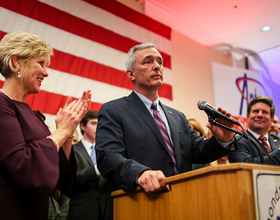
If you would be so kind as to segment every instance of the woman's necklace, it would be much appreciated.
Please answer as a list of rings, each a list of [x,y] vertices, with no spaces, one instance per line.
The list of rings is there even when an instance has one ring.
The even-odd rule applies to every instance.
[[[9,96],[8,96],[6,92],[2,89],[0,89],[0,91],[1,91],[7,96],[11,99],[13,99]]]

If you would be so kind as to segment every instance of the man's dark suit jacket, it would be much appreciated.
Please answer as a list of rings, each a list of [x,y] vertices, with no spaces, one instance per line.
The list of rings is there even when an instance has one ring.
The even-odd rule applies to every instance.
[[[161,133],[153,117],[139,97],[133,91],[129,96],[116,100],[107,103],[102,106],[99,112],[96,139],[97,164],[100,171],[103,176],[112,182],[111,186],[111,190],[123,189],[129,191],[133,191],[136,187],[135,180],[140,173],[147,169],[163,171],[166,177],[174,175],[173,163],[168,149]],[[207,163],[215,160],[229,153],[229,150],[219,145],[215,137],[205,140],[192,130],[184,114],[172,108],[165,106],[160,103],[168,121],[171,133],[171,138],[173,143],[174,151],[179,172],[182,173],[192,170],[192,163]],[[112,199],[106,213],[110,215],[107,219],[112,219]]]
[[[247,130],[247,132],[259,145],[261,149],[264,156],[265,164],[276,165],[280,165],[280,156],[279,143],[279,139],[280,137],[276,135],[268,134],[269,140],[268,140],[270,144],[272,151],[272,153],[268,153],[268,152],[264,146],[259,142],[251,132]],[[252,163],[252,157],[251,157],[249,141],[247,139],[243,138],[237,142],[237,144],[238,150],[235,151],[229,154],[228,157],[230,163],[239,162],[245,162]],[[258,152],[253,143],[251,143],[253,153],[254,163],[261,163],[261,161]]]
[[[109,183],[106,179],[101,176],[100,179],[96,174],[92,160],[84,146],[81,141],[73,146],[78,167],[77,175],[79,191],[76,197],[70,200],[70,204],[68,215],[68,220],[87,220],[89,219],[94,220],[98,220],[98,216],[101,210],[101,214],[103,217],[105,210],[109,194]]]

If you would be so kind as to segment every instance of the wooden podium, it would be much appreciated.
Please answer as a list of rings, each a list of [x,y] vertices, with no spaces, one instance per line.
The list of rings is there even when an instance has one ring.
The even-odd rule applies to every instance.
[[[240,163],[235,164],[212,166],[207,167],[185,173],[167,178],[167,182],[171,187],[171,192],[154,195],[150,193],[146,193],[139,187],[132,193],[125,192],[122,190],[114,191],[112,194],[114,202],[114,220],[168,220],[225,220],[229,219],[238,220],[256,220],[256,216],[254,192],[253,179],[253,170],[257,170],[280,171],[280,167],[276,166],[263,165]]]

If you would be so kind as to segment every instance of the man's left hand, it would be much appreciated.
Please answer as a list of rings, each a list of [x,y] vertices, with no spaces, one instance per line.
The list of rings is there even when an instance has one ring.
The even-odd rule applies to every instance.
[[[210,129],[215,137],[220,141],[223,142],[227,142],[231,141],[234,135],[234,132],[228,130],[218,126],[212,125],[209,122],[208,124],[207,122],[206,127]],[[216,120],[220,123],[225,125],[228,127],[234,127],[234,124],[233,124],[226,120],[218,117]],[[228,112],[220,107],[219,106],[218,110],[230,117],[231,115],[232,114]]]

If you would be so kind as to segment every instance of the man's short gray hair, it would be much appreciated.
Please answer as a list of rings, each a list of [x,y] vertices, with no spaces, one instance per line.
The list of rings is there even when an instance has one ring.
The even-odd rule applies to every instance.
[[[126,63],[126,70],[131,69],[135,70],[135,59],[134,55],[137,50],[139,50],[152,47],[155,48],[155,45],[152,43],[145,43],[137,45],[130,49],[128,53],[127,52]]]

